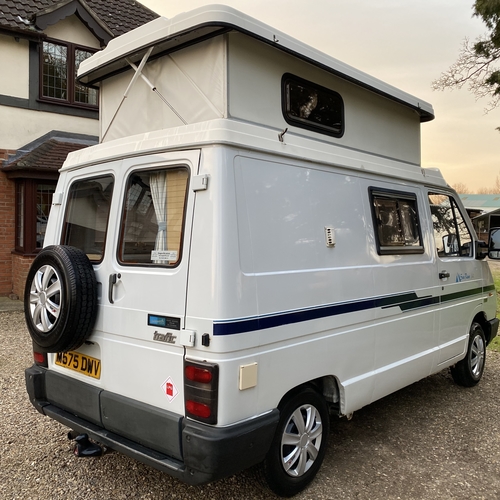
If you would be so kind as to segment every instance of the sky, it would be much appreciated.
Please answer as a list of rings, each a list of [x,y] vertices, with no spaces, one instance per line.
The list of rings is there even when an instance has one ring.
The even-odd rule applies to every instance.
[[[473,0],[312,0],[305,1],[265,0],[224,0],[220,1],[188,0],[140,0],[143,4],[161,15],[170,18],[182,12],[213,3],[222,3],[237,9],[335,58],[432,104],[435,112],[435,120],[421,124],[422,138],[422,166],[439,168],[450,185],[465,184],[470,193],[495,184],[496,177],[500,175],[500,132],[495,129],[500,126],[500,108],[487,112],[488,98],[477,100],[467,89],[438,91],[431,90],[432,83],[456,61],[465,38],[472,41],[487,31],[481,20],[472,16]]]

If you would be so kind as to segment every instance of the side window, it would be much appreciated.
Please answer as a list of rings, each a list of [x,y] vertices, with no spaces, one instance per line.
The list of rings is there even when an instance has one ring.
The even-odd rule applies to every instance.
[[[448,195],[436,193],[429,193],[429,200],[433,224],[435,242],[438,256],[443,257],[469,257],[473,255],[472,237],[464,218],[458,207],[454,198]]]
[[[282,90],[283,112],[285,120],[292,125],[340,138],[344,132],[344,107],[342,98],[337,92],[289,74],[284,74],[282,81]]]
[[[114,180],[111,175],[77,181],[70,185],[63,229],[62,244],[76,247],[84,251],[92,262],[102,260],[109,216]]]
[[[186,198],[189,174],[188,169],[183,167],[144,171],[133,172],[128,180],[123,211],[118,258],[121,263],[128,264],[174,266],[179,263],[181,256]]]
[[[375,223],[377,248],[379,255],[410,253],[424,253],[418,214],[416,195],[412,193],[384,190],[370,188],[370,194],[373,218]]]

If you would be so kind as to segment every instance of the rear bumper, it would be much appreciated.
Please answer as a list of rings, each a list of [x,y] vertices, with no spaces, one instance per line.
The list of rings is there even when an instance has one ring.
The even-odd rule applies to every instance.
[[[205,425],[105,391],[34,365],[25,371],[27,392],[32,403],[39,412],[65,425],[78,433],[87,433],[89,437],[102,444],[192,485],[202,484],[234,474],[262,461],[270,447],[279,418],[279,411],[276,409],[264,415],[242,423],[222,428]],[[79,414],[80,406],[86,415]],[[76,400],[80,402],[79,407],[75,407]]]
[[[485,331],[485,333],[487,337],[487,342],[488,344],[497,336],[499,327],[500,320],[497,318],[495,318],[487,322],[487,330],[489,331]]]

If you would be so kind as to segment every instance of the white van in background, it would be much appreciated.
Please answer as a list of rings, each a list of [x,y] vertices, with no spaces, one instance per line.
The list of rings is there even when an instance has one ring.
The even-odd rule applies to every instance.
[[[161,18],[111,41],[106,49],[80,64],[79,80],[100,89],[101,144],[70,154],[61,171],[52,206],[43,249],[35,259],[26,283],[25,304],[27,326],[33,339],[35,364],[26,370],[27,391],[38,411],[97,441],[192,484],[202,484],[259,464],[271,489],[281,496],[291,496],[307,486],[321,466],[329,434],[329,412],[342,416],[449,366],[456,382],[467,387],[478,383],[483,373],[487,345],[497,333],[495,288],[483,251],[459,199],[437,170],[420,166],[420,123],[434,119],[432,106],[352,68],[228,7],[209,6],[169,19]]]

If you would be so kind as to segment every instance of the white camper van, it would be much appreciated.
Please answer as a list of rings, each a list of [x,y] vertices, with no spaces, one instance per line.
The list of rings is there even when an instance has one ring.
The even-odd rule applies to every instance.
[[[81,64],[79,80],[100,89],[101,144],[70,154],[60,173],[43,249],[36,257],[27,280],[25,299],[26,321],[33,340],[35,364],[26,370],[27,391],[35,408],[81,435],[80,452],[96,442],[124,453],[191,484],[203,484],[259,464],[271,489],[287,497],[303,489],[320,469],[329,435],[329,413],[343,416],[431,374],[449,367],[456,383],[473,387],[482,376],[487,345],[497,333],[495,289],[485,256],[461,202],[437,170],[420,167],[420,123],[434,119],[432,106],[319,52],[231,8],[211,5],[170,19],[160,18],[110,42],[108,47]]]

